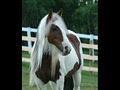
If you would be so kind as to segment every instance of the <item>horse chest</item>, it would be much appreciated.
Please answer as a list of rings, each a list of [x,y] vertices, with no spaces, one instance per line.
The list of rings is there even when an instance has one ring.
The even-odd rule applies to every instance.
[[[60,67],[59,59],[56,66],[56,68],[55,77],[53,78],[51,78],[51,59],[52,61],[51,57],[52,59],[51,55],[47,54],[44,54],[42,60],[42,64],[41,68],[39,68],[36,72],[36,76],[46,84],[47,83],[50,81],[52,81],[56,82],[59,78],[60,74],[61,75],[59,71]]]

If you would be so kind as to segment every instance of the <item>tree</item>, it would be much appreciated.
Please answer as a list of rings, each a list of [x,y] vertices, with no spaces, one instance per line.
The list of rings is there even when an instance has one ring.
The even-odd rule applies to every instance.
[[[67,28],[79,33],[88,33],[88,34],[90,33],[97,34],[98,25],[98,21],[97,19],[98,15],[97,8],[97,3],[95,4],[91,3],[93,2],[88,0],[82,0],[84,1],[80,3],[80,6],[78,6],[78,0],[49,0],[51,1],[46,0],[42,1],[44,0],[22,0],[22,26],[24,27],[28,27],[37,28],[41,19],[46,15],[51,8],[52,8],[54,12],[57,12],[59,9],[63,8],[63,18],[67,26]],[[87,5],[84,3],[87,1],[89,1]],[[93,31],[94,32],[89,32],[89,31]]]
[[[97,34],[98,25],[97,27],[98,23],[97,21],[98,19],[97,20],[98,17],[97,4],[89,4],[87,5],[83,5],[77,8],[74,13],[72,17],[74,19],[74,23],[75,23],[73,27],[74,30],[81,33],[85,33],[90,34],[90,33],[95,34]]]

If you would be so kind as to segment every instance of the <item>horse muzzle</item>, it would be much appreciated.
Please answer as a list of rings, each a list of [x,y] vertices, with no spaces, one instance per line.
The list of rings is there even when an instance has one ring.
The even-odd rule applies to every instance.
[[[66,45],[64,47],[61,43],[58,47],[58,48],[62,53],[63,56],[68,55],[70,53],[71,49],[70,47]]]

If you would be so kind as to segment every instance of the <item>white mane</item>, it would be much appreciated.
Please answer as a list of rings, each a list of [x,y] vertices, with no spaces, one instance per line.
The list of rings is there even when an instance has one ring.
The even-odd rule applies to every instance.
[[[30,79],[30,86],[33,86],[34,84],[35,73],[39,68],[39,67],[41,68],[42,59],[43,53],[46,53],[53,54],[54,50],[55,51],[57,55],[57,51],[55,48],[57,48],[49,43],[48,42],[47,38],[45,38],[46,36],[49,32],[51,24],[55,24],[55,25],[59,26],[63,34],[64,33],[68,33],[66,26],[64,22],[60,16],[55,13],[53,13],[51,20],[47,23],[49,24],[46,24],[47,18],[48,15],[45,16],[41,21],[38,27],[38,29],[35,43],[34,44],[31,54],[31,59],[30,66],[31,64]],[[52,57],[52,68],[53,72],[52,70],[53,74],[52,72],[53,76],[55,73],[54,74],[55,68],[54,70],[57,61],[55,60],[58,60],[54,58],[54,60]],[[57,19],[57,20],[54,19],[58,18]],[[58,58],[57,56],[55,57]]]

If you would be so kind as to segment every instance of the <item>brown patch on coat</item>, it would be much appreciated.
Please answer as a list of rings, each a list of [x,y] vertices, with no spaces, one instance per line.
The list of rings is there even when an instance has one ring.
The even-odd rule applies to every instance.
[[[68,38],[75,50],[80,61],[80,55],[79,52],[80,54],[79,49],[80,44],[76,36],[72,34],[68,34],[67,36]]]
[[[52,25],[50,29],[50,31],[48,35],[48,39],[49,43],[50,43],[56,46],[57,47],[60,45],[63,40],[62,32],[61,31],[59,27],[53,24]]]
[[[80,68],[81,62],[80,54],[79,50],[80,48],[79,47],[80,43],[75,35],[71,34],[68,34],[67,36],[69,40],[74,48],[79,59],[79,63],[77,62],[75,63],[74,67],[71,71],[70,70],[66,76],[66,78],[71,76],[72,75]]]
[[[42,64],[41,68],[39,68],[36,72],[36,76],[46,84],[47,83],[51,80],[52,81],[56,82],[59,78],[60,74],[61,75],[59,71],[60,67],[60,64],[58,60],[56,67],[55,77],[53,78],[51,78],[51,59],[52,61],[51,57],[52,59],[51,55],[47,54],[43,54],[42,62],[41,66]]]

